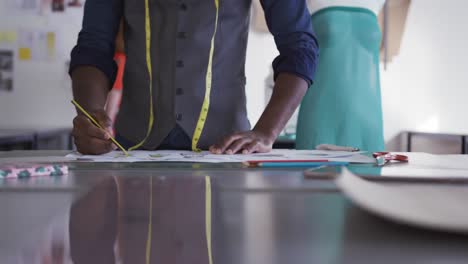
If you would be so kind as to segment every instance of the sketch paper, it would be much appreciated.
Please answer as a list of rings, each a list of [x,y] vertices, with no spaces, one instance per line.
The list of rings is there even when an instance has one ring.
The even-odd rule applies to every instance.
[[[86,160],[96,162],[188,162],[211,163],[236,163],[254,160],[324,160],[363,163],[374,163],[376,159],[354,152],[329,151],[309,150],[274,150],[269,153],[258,153],[247,155],[240,154],[230,155],[216,155],[206,151],[198,153],[190,151],[182,151],[162,150],[160,151],[133,151],[129,152],[130,156],[126,157],[121,151],[115,151],[101,155],[82,155],[78,153],[69,154],[67,157],[79,160]]]

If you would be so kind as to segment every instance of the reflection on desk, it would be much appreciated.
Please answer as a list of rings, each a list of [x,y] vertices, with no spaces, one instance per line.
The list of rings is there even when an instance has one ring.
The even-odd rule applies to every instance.
[[[70,175],[59,182],[45,179],[36,182],[27,180],[18,185],[6,183],[0,185],[0,264],[34,263],[112,263],[145,263],[149,218],[149,203],[152,202],[151,263],[208,263],[205,222],[205,176],[210,175],[212,186],[212,235],[213,263],[234,264],[259,264],[348,263],[352,264],[397,263],[468,263],[468,236],[458,235],[399,225],[361,210],[355,206],[337,189],[332,180],[304,180],[302,170],[272,170],[213,167],[173,166],[149,164],[88,164],[74,163]],[[44,155],[58,155],[62,152],[15,152],[8,154],[0,153],[0,157]],[[439,184],[428,182],[426,186],[437,188]],[[151,185],[153,190],[151,200],[149,193]]]
[[[338,192],[309,191],[282,192],[279,185],[276,190],[269,192],[248,192],[220,188],[220,181],[225,180],[213,171],[212,221],[213,263],[233,264],[244,263],[360,263],[468,263],[468,237],[430,231],[398,225],[373,216],[355,207]],[[204,176],[189,174],[166,176],[162,173],[133,170],[116,174],[102,171],[94,171],[95,176],[100,178],[90,189],[69,205],[69,216],[62,224],[66,227],[54,228],[63,232],[60,236],[57,232],[48,242],[47,251],[37,255],[56,259],[54,263],[60,263],[58,259],[65,259],[64,263],[139,263],[145,263],[149,221],[149,205],[152,201],[151,263],[208,263],[205,222],[205,188]],[[20,233],[15,235],[29,241],[42,241]],[[30,252],[16,248],[7,251],[11,254]],[[36,228],[42,230],[52,229],[37,224]],[[41,201],[45,203],[48,199],[42,196]],[[255,179],[268,181],[267,177]],[[50,224],[58,223],[51,218]],[[150,199],[150,185],[153,191]],[[7,238],[1,237],[2,243]],[[2,225],[0,229],[9,227]]]
[[[128,178],[108,179],[102,182],[89,193],[77,201],[71,208],[70,221],[70,242],[71,258],[74,263],[115,263],[117,259],[121,263],[145,263],[145,258],[149,259],[150,263],[209,263],[205,227],[205,179],[201,177],[156,177],[152,178]]]

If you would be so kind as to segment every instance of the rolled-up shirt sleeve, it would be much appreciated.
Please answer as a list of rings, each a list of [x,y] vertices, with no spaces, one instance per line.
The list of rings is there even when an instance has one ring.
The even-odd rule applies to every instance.
[[[312,26],[311,17],[306,4],[306,0],[260,0],[265,13],[265,16],[268,27],[274,38],[279,54],[273,62],[274,77],[276,78],[279,74],[284,72],[291,73],[306,80],[309,84],[313,83],[319,56],[319,47]]]
[[[109,79],[112,84],[114,82],[117,71],[117,66],[113,59],[115,50],[115,40],[119,25],[120,20],[122,16],[122,0],[87,0],[85,3],[82,28],[78,36],[77,45],[72,49],[70,62],[69,75],[79,66],[93,66],[102,71]]]

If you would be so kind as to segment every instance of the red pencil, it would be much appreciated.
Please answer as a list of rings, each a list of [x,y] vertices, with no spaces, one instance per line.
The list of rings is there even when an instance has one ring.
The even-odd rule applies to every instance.
[[[254,160],[245,162],[246,163],[249,165],[255,165],[259,163],[270,163],[268,162],[280,163],[301,162],[329,162],[329,160]]]

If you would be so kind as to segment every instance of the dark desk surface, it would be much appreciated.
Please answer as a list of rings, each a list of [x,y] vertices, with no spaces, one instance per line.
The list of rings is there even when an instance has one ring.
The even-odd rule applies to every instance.
[[[73,259],[73,263],[114,263],[117,254],[123,263],[145,263],[145,253],[149,216],[149,205],[151,200],[152,226],[151,263],[208,263],[205,227],[205,175],[210,176],[212,187],[212,235],[213,263],[360,263],[468,263],[468,236],[464,236],[431,231],[399,225],[369,214],[351,204],[337,189],[331,180],[305,180],[301,170],[258,170],[230,167],[202,166],[197,169],[191,165],[175,166],[154,165],[90,164],[74,164],[70,175],[58,178],[39,178],[22,181],[0,181],[0,263],[32,263],[41,259],[46,263],[61,263],[58,259]],[[39,152],[0,152],[0,158],[35,155]],[[52,152],[42,152],[48,154],[64,154]],[[114,255],[114,247],[119,253]]]

